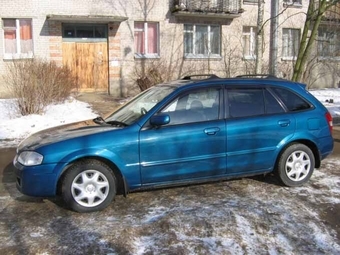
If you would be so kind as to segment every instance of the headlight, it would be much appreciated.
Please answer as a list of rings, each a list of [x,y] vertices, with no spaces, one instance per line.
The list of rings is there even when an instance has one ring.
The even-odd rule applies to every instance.
[[[40,154],[36,152],[32,151],[24,151],[22,152],[21,152],[17,159],[19,163],[25,166],[32,166],[39,165],[41,164],[43,160],[43,156]]]

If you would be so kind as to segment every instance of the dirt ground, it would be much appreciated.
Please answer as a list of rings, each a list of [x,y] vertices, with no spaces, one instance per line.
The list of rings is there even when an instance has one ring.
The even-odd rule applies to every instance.
[[[127,198],[118,195],[114,202],[104,211],[87,214],[80,214],[68,210],[59,198],[48,199],[27,197],[16,191],[12,162],[15,152],[14,148],[0,149],[0,254],[167,254],[306,254],[340,254],[340,129],[334,130],[335,149],[333,155],[324,161],[321,168],[315,171],[310,181],[302,187],[288,188],[281,185],[273,175],[245,178],[221,182],[142,192],[130,193]],[[120,105],[123,100],[115,100],[107,95],[96,95],[80,94],[77,99],[88,102],[100,115],[104,116]]]
[[[103,117],[107,116],[109,114],[126,102],[128,99],[123,98],[117,99],[111,96],[106,93],[79,93],[75,98],[78,100],[89,103],[94,111]]]

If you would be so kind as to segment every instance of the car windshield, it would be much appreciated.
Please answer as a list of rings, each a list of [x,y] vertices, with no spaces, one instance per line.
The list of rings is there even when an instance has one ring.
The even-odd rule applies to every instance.
[[[168,95],[176,88],[168,86],[161,86],[159,87],[153,87],[145,91],[137,96],[115,112],[105,119],[105,122],[120,122],[125,124],[130,125],[136,121],[145,114]]]

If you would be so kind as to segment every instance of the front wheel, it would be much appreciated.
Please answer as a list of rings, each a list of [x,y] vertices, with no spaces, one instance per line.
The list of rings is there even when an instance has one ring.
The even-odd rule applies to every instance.
[[[293,187],[302,185],[307,182],[310,178],[314,170],[315,164],[315,159],[313,154],[311,150],[306,146],[302,144],[293,144],[288,147],[285,150],[281,155],[279,159],[278,166],[278,172],[280,180],[287,186]]]
[[[110,204],[116,195],[116,180],[112,172],[108,166],[98,161],[92,160],[85,160],[75,164],[68,169],[62,183],[62,196],[66,204],[75,211],[80,212],[90,212],[102,210]]]

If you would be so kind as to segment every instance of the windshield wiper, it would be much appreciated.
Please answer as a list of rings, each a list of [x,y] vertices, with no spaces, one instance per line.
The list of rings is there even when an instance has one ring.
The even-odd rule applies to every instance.
[[[101,124],[106,123],[104,119],[100,116],[99,116],[94,119],[92,120],[97,124]]]
[[[127,124],[126,123],[114,120],[111,121],[109,121],[105,122],[105,123],[113,125],[122,126],[126,127],[127,126],[129,125]]]
[[[105,121],[102,117],[99,116],[96,118],[92,120],[97,124],[108,124],[116,126],[128,126],[128,124],[126,124],[126,123],[114,120],[109,121]]]

